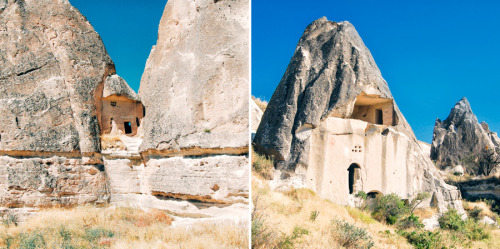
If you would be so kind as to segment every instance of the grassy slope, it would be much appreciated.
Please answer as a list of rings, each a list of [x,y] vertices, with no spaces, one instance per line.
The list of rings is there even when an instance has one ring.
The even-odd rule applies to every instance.
[[[283,193],[270,190],[265,180],[260,175],[253,173],[252,178],[252,195],[257,212],[266,225],[275,234],[274,238],[278,241],[292,234],[294,227],[306,228],[309,233],[295,239],[293,247],[300,248],[341,248],[332,237],[331,226],[332,219],[340,219],[367,230],[375,243],[374,248],[413,248],[404,238],[396,233],[397,227],[387,225],[372,219],[369,213],[353,208],[340,206],[322,199],[309,190],[301,189]],[[441,230],[442,238],[442,244],[456,248],[500,248],[500,229],[487,228],[491,235],[489,239],[478,241],[468,241],[452,232]],[[315,221],[310,220],[312,211],[318,211],[319,214]],[[271,240],[267,240],[271,242],[259,248],[272,248],[272,244],[277,245]],[[432,211],[420,210],[416,214],[423,215]]]
[[[246,224],[224,223],[217,224],[200,222],[190,227],[172,227],[172,217],[162,211],[154,210],[149,212],[128,208],[114,208],[78,207],[73,209],[52,209],[43,211],[31,217],[17,226],[13,224],[7,225],[0,225],[0,247],[5,248],[63,248],[132,248],[136,249],[143,248],[248,248],[248,229]]]

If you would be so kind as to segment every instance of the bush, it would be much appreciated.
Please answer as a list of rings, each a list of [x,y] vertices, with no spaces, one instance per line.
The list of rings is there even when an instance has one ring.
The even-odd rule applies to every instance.
[[[479,224],[474,218],[467,218],[466,220],[462,220],[460,215],[455,209],[451,209],[443,214],[438,220],[441,228],[455,231],[471,240],[481,240],[490,238],[490,233],[485,229],[483,225]]]
[[[478,222],[473,219],[467,219],[464,223],[464,228],[462,232],[465,236],[471,240],[477,241],[478,240],[488,239],[491,236],[489,232],[485,229],[483,225],[479,224]]]
[[[37,231],[33,232],[34,233],[21,234],[20,244],[19,246],[20,248],[29,249],[46,248],[46,243],[44,238],[41,232]]]
[[[480,207],[476,206],[473,209],[469,210],[467,210],[468,216],[476,221],[480,220],[481,218],[481,212],[483,211]]]
[[[2,220],[2,223],[8,227],[9,226],[12,224],[14,224],[16,226],[18,225],[19,219],[18,215],[14,214],[16,213],[8,212]]]
[[[332,222],[332,226],[330,232],[332,237],[336,241],[342,246],[346,248],[364,249],[364,248],[368,249],[374,246],[374,242],[373,242],[372,238],[365,229],[356,227],[357,226],[352,225],[345,221],[334,219]]]
[[[311,221],[315,221],[317,217],[318,217],[320,212],[315,210],[313,211],[311,211],[310,218]]]
[[[293,231],[291,235],[289,236],[284,236],[282,240],[278,243],[278,248],[285,249],[290,249],[295,248],[294,246],[296,242],[296,240],[300,238],[304,235],[308,235],[309,233],[310,232],[306,229],[299,226],[295,226]]]
[[[453,209],[449,209],[449,210],[440,217],[439,217],[438,221],[442,229],[445,229],[459,231],[463,229],[465,224],[457,210]]]
[[[416,248],[419,249],[429,249],[446,248],[441,244],[442,242],[442,237],[440,233],[439,232],[423,231],[416,231],[408,232],[401,230],[397,232],[408,240],[408,242]]]
[[[411,215],[403,219],[398,222],[398,227],[401,229],[418,228],[422,228],[425,226],[419,221],[419,217],[417,216],[412,213]]]
[[[388,194],[390,195],[385,195],[381,197],[378,201],[377,205],[376,205],[372,214],[373,217],[378,220],[381,221],[385,220],[388,224],[392,225],[396,223],[399,218],[403,215],[409,212],[408,206],[406,206],[404,201],[399,198],[396,194]]]
[[[265,156],[258,153],[254,151],[252,151],[252,168],[257,174],[261,175],[264,179],[268,180],[272,180],[273,178],[274,164],[274,160],[272,156],[270,157]]]
[[[94,228],[92,229],[88,229],[85,231],[86,235],[86,239],[90,242],[94,242],[97,241],[102,238],[112,238],[114,235],[114,233],[110,230],[105,229],[101,228]]]

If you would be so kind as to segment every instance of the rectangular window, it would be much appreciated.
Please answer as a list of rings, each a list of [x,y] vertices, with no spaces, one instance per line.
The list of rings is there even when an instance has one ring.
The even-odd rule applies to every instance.
[[[112,103],[111,101],[111,106],[116,106],[117,104],[114,100]]]

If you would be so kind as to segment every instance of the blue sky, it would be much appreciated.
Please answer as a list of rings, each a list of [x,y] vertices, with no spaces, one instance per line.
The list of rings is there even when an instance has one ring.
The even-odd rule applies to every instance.
[[[307,25],[313,21],[323,16],[333,21],[342,21],[347,20],[353,24],[372,54],[389,86],[397,104],[412,127],[418,139],[431,143],[434,123],[436,118],[445,119],[456,102],[465,96],[469,101],[480,122],[485,120],[493,131],[500,131],[500,119],[498,113],[498,100],[497,96],[500,92],[500,78],[498,74],[500,67],[500,1],[346,1],[311,0],[307,1],[281,0],[268,1],[262,0],[252,0],[252,95],[268,101],[284,73],[298,41]]]
[[[70,0],[70,3],[78,9],[89,21],[100,35],[108,52],[116,66],[117,73],[126,80],[131,87],[137,92],[145,65],[147,59],[150,53],[152,46],[156,44],[158,32],[158,26],[166,4],[167,0],[147,0],[143,1],[131,0]]]

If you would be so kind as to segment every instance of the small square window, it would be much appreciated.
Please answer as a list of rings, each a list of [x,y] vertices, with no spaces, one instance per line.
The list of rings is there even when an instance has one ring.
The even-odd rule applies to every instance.
[[[111,106],[116,106],[117,104],[117,103],[113,101],[112,103],[111,101]]]

